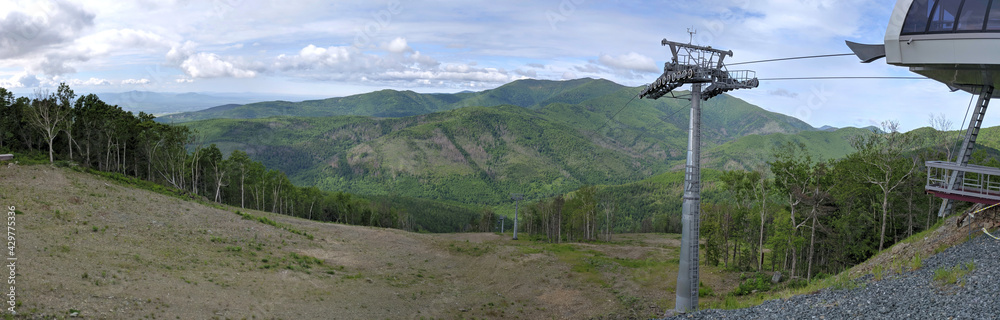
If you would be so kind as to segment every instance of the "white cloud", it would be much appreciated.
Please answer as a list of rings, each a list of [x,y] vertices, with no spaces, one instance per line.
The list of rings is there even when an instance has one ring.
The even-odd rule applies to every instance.
[[[762,14],[747,17],[743,26],[747,28],[747,31],[770,35],[780,32],[806,33],[819,37],[846,37],[853,36],[863,24],[861,20],[866,12],[873,6],[885,6],[871,1],[855,0],[820,0],[810,1],[788,0],[766,0],[755,3],[747,8],[753,11],[758,11]],[[776,11],[772,8],[782,8]]]
[[[148,31],[127,28],[125,29],[111,29],[98,32],[81,38],[75,42],[75,46],[86,51],[92,55],[106,55],[119,50],[142,50],[157,51],[171,46],[171,42],[162,36]]]
[[[399,80],[445,80],[455,82],[462,82],[471,81],[491,83],[506,83],[513,79],[507,72],[492,68],[475,68],[464,65],[450,65],[442,69],[421,71],[417,70],[395,71],[386,72],[382,74],[376,74],[374,79],[390,81]]]
[[[67,78],[60,76],[52,76],[54,77],[39,78],[39,87],[58,87],[62,82],[72,87],[85,86],[106,86],[113,85],[113,83],[106,79],[92,77],[88,79]]]
[[[485,68],[477,67],[475,62],[442,64],[430,57],[410,48],[405,39],[398,38],[392,42],[382,46],[382,50],[393,54],[381,55],[369,53],[355,47],[347,46],[322,48],[311,44],[301,49],[297,55],[279,55],[273,64],[275,71],[287,73],[294,76],[325,81],[347,81],[365,83],[409,83],[417,85],[430,85],[447,82],[457,84],[471,81],[489,83],[506,83],[516,78],[504,70],[497,68]]]
[[[179,64],[185,61],[189,57],[194,54],[197,45],[191,41],[186,41],[182,44],[178,45],[173,45],[166,55],[166,60],[170,63]]]
[[[196,78],[215,78],[222,77],[251,78],[257,75],[255,71],[242,68],[233,63],[215,54],[201,52],[188,57],[185,61],[180,64],[180,68],[189,76]]]
[[[796,98],[800,95],[797,93],[791,92],[786,89],[780,88],[782,89],[770,90],[769,89],[768,94],[774,96],[790,98]]]
[[[178,83],[190,83],[194,82],[194,79],[181,78],[179,79],[175,79],[175,82]]]
[[[123,85],[132,85],[143,84],[141,85],[149,84],[151,81],[148,79],[142,78],[144,79],[130,79],[122,80],[121,83]]]
[[[87,80],[73,79],[64,82],[71,86],[99,86],[112,85],[112,83],[105,79],[101,79],[92,77]]]
[[[8,88],[29,88],[38,87],[42,82],[34,75],[30,75],[25,72],[21,73],[17,74],[6,80],[0,80],[0,87]]]
[[[644,55],[635,52],[631,52],[627,54],[617,56],[613,56],[605,54],[600,54],[598,61],[601,64],[617,70],[622,70],[638,72],[653,73],[661,71],[653,59]]]
[[[538,75],[536,71],[534,70],[526,70],[518,69],[513,71],[520,76],[531,78],[536,78]]]
[[[360,56],[361,52],[357,48],[351,47],[334,47],[322,48],[311,44],[300,50],[299,54],[294,56],[279,55],[277,58],[276,66],[282,69],[287,70],[297,69],[302,70],[311,70],[324,67],[350,69],[352,64],[359,63],[363,63],[360,58],[354,60],[355,56]]]
[[[134,51],[153,52],[170,46],[168,40],[161,36],[147,31],[131,29],[111,29],[82,37],[67,45],[57,50],[52,50],[34,65],[28,68],[50,75],[60,75],[76,72],[75,68],[69,65],[76,62],[86,62],[99,57],[106,57],[116,54]]]
[[[608,73],[612,72],[607,69],[592,63],[581,66],[575,66],[572,68],[578,72],[585,73],[599,74]],[[622,70],[627,72],[629,70]]]
[[[7,11],[6,15],[0,18],[0,59],[17,58],[43,51],[49,48],[72,42],[80,33],[94,24],[95,15],[66,1],[36,1],[30,2],[0,3],[3,8],[0,12]]]
[[[393,40],[384,46],[386,50],[390,52],[399,54],[407,52],[412,52],[414,49],[410,48],[405,38],[398,37]]]

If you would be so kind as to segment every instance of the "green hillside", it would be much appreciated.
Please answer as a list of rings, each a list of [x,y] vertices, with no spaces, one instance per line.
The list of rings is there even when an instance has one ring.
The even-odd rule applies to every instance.
[[[727,143],[705,150],[702,156],[704,165],[711,168],[727,170],[750,169],[757,165],[762,165],[771,159],[772,149],[790,142],[801,143],[806,146],[806,150],[817,160],[829,160],[841,158],[856,150],[849,143],[850,138],[866,132],[870,129],[856,128],[843,128],[835,131],[804,131],[796,134],[776,133],[764,135],[748,135]],[[682,166],[684,162],[678,162],[675,166]]]
[[[508,193],[557,194],[573,190],[582,185],[614,185],[634,182],[670,170],[672,164],[684,159],[687,141],[688,101],[676,99],[646,100],[635,99],[623,109],[641,88],[624,87],[605,80],[582,79],[562,82],[530,80],[518,81],[493,90],[453,95],[421,95],[408,92],[383,91],[340,99],[361,106],[373,106],[375,101],[396,97],[409,100],[395,104],[412,106],[413,110],[458,99],[467,102],[478,99],[479,103],[519,103],[487,107],[470,107],[406,117],[380,118],[362,116],[219,119],[190,122],[183,124],[199,132],[201,144],[217,144],[224,153],[239,148],[268,167],[282,170],[297,184],[365,195],[413,197],[467,204],[492,205],[506,201]],[[736,98],[722,96],[704,104],[705,142],[709,148],[755,134],[812,132],[813,128],[797,119],[766,111]],[[312,115],[317,108],[290,104],[288,113]]]

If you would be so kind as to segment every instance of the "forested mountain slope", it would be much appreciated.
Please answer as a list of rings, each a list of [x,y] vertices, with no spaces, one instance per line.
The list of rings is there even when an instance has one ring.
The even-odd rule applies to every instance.
[[[505,200],[510,192],[541,194],[562,193],[587,184],[621,184],[640,180],[666,171],[685,155],[688,123],[687,101],[672,99],[630,101],[641,89],[619,86],[607,81],[586,79],[566,82],[538,81],[518,81],[497,89],[476,94],[483,103],[516,102],[523,106],[466,107],[448,111],[400,118],[379,118],[355,116],[327,117],[288,117],[257,119],[220,119],[183,123],[201,134],[200,144],[216,144],[224,151],[242,149],[268,167],[283,170],[298,184],[371,195],[397,195],[483,204],[494,204]],[[706,146],[712,147],[752,134],[783,133],[793,134],[814,129],[797,119],[766,111],[736,98],[722,96],[706,103],[704,114]],[[391,92],[373,93],[382,96]],[[544,91],[558,94],[540,94]]]
[[[630,101],[629,108],[678,109],[688,104],[686,100],[664,98],[659,100],[632,100],[641,89],[626,87],[608,80],[586,78],[564,81],[533,80],[529,79],[515,81],[494,89],[477,92],[464,92],[452,94],[422,94],[409,91],[384,90],[351,96],[299,102],[276,101],[262,102],[243,105],[227,105],[194,112],[176,114],[157,118],[158,123],[177,123],[209,119],[249,119],[279,116],[312,117],[324,117],[353,115],[379,117],[401,117],[421,115],[467,107],[490,107],[504,105],[512,105],[534,110],[538,110],[555,103],[594,105],[607,112],[606,118]],[[721,122],[705,122],[705,128],[711,128],[712,135],[731,138],[753,133],[787,132],[792,133],[804,130],[814,130],[811,126],[797,119],[780,114],[765,112],[740,100],[725,95],[704,103],[706,112],[715,112],[718,116],[706,120],[721,120]],[[687,114],[682,112],[669,119],[659,119],[680,128],[687,128]],[[711,111],[714,106],[725,106],[725,110]]]

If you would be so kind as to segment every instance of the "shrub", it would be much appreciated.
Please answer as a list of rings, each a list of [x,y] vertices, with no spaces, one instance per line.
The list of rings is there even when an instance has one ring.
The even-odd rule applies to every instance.
[[[739,296],[745,295],[753,293],[771,291],[771,285],[770,278],[767,274],[761,273],[757,273],[750,276],[739,285],[733,292],[734,295]]]
[[[704,284],[703,282],[699,281],[699,291],[698,296],[701,297],[705,297],[712,296],[714,295],[714,291],[711,287]]]

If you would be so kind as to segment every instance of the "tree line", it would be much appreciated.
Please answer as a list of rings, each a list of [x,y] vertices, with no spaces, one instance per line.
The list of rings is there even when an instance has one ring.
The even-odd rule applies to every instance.
[[[925,161],[946,159],[953,156],[954,144],[945,131],[936,129],[899,133],[896,122],[886,121],[882,127],[849,139],[855,151],[844,158],[832,160],[814,159],[804,144],[791,142],[772,148],[772,160],[752,170],[732,170],[714,174],[704,183],[700,229],[703,242],[703,262],[741,271],[780,271],[795,277],[811,278],[819,274],[835,274],[860,262],[903,239],[931,227],[940,221],[936,214],[941,200],[923,192],[926,179]],[[663,206],[645,206],[654,210],[637,222],[628,214],[614,215],[616,206],[630,202],[611,195],[623,196],[612,186],[599,188],[588,186],[566,195],[556,195],[524,206],[521,229],[551,242],[605,240],[614,232],[680,232],[679,192],[668,190],[659,192]],[[971,162],[997,167],[1000,163],[982,148],[973,153]],[[637,201],[646,201],[646,195],[625,195]],[[938,128],[946,129],[947,123],[933,123]],[[968,205],[959,203],[958,211]]]
[[[0,150],[26,154],[46,153],[49,163],[65,161],[88,169],[134,177],[174,188],[188,197],[200,198],[217,203],[323,221],[417,231],[448,232],[461,231],[462,223],[452,226],[441,216],[430,216],[422,223],[409,212],[414,209],[394,205],[400,201],[391,197],[365,198],[346,193],[322,191],[315,187],[296,187],[282,171],[268,169],[260,162],[252,160],[246,152],[234,150],[226,157],[215,144],[205,145],[199,142],[197,133],[184,126],[174,126],[155,122],[153,115],[142,112],[135,114],[115,105],[109,105],[92,93],[78,98],[70,87],[63,82],[54,93],[39,90],[31,97],[17,97],[4,88],[0,88]],[[468,217],[476,217],[476,211],[438,203],[435,209],[463,217],[460,221],[469,221]]]
[[[934,129],[899,133],[897,122],[883,122],[882,128],[851,138],[849,142],[856,150],[844,158],[824,161],[813,159],[802,144],[787,143],[773,149],[773,160],[760,168],[749,171],[726,171],[721,178],[723,190],[729,201],[713,203],[703,207],[701,230],[705,242],[705,262],[738,270],[770,270],[810,279],[819,274],[835,274],[861,262],[899,241],[929,228],[939,221],[937,211],[941,200],[925,193],[926,172],[924,161],[948,159],[951,146],[945,132]],[[972,162],[997,166],[996,159],[988,160],[985,150],[977,150]]]

